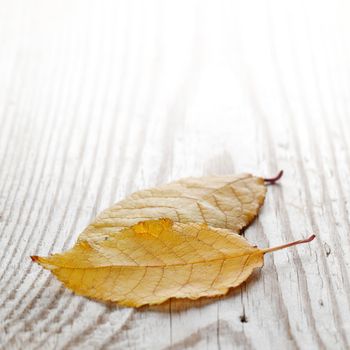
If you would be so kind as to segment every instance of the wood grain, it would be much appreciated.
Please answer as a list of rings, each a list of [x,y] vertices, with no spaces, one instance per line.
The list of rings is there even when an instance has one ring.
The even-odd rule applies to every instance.
[[[86,1],[0,0],[0,223],[1,227],[0,250],[0,348],[8,349],[348,349],[350,345],[350,101],[350,3],[343,1],[165,1]],[[266,256],[265,267],[241,287],[232,291],[225,298],[183,302],[172,300],[160,306],[137,310],[99,303],[73,295],[49,274],[30,262],[29,256],[58,252],[72,246],[79,234],[97,213],[133,191],[158,185],[181,177],[249,172],[264,176],[273,176],[281,168],[286,173],[279,185],[269,187],[265,205],[259,217],[244,234],[263,248],[317,234],[317,239],[311,244]]]

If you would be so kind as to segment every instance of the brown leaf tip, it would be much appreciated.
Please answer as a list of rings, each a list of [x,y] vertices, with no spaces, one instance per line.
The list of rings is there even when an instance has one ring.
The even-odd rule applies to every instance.
[[[269,253],[287,248],[297,245],[311,242],[316,236],[317,235],[313,234],[311,236],[305,239],[301,240],[299,240],[271,248],[263,249],[261,250],[265,253]]]
[[[39,260],[39,256],[30,256],[31,260],[34,262],[38,262]]]
[[[270,178],[264,178],[264,181],[268,183],[268,184],[272,184],[272,185],[276,183],[283,175],[283,170],[280,170],[278,174],[274,177]]]
[[[313,234],[311,236],[303,241],[303,243],[307,243],[312,241],[316,236],[317,235]]]

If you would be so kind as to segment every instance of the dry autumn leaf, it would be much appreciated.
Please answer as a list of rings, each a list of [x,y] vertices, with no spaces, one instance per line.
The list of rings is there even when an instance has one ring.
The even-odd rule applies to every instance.
[[[101,213],[79,236],[79,240],[92,239],[97,240],[102,239],[110,233],[115,233],[123,228],[131,226],[141,221],[166,217],[171,219],[175,222],[186,223],[205,223],[213,227],[230,229],[237,233],[253,221],[264,201],[266,190],[265,182],[274,182],[282,176],[281,171],[275,179],[265,179],[247,174],[232,176],[217,176],[194,178],[186,178],[154,188],[136,192]]]
[[[226,294],[229,288],[237,286],[247,279],[254,269],[263,266],[263,254],[294,245],[311,241],[314,237],[275,248],[261,249],[251,245],[247,240],[227,229],[209,227],[205,224],[191,223],[174,223],[169,219],[160,219],[141,222],[119,232],[118,235],[112,234],[107,235],[105,240],[95,241],[81,240],[70,250],[62,254],[56,254],[46,258],[35,256],[31,258],[50,271],[69,288],[78,294],[106,301],[113,301],[123,305],[137,307],[147,304],[159,304],[170,298],[185,298],[196,299],[203,296],[210,297]]]
[[[264,200],[266,191],[266,183],[275,183],[282,175],[281,171],[275,178],[265,179],[249,175],[191,178],[184,179],[152,189],[137,192],[103,212],[81,234],[75,246],[67,252],[46,257],[32,256],[33,260],[49,270],[69,288],[79,294],[107,301],[114,301],[124,305],[137,306],[148,304],[158,304],[172,297],[195,299],[204,296],[213,296],[225,294],[229,288],[237,286],[249,277],[253,269],[263,265],[263,255],[268,252],[312,240],[313,236],[307,240],[294,242],[284,246],[270,249],[260,249],[251,245],[237,234],[255,218]]]

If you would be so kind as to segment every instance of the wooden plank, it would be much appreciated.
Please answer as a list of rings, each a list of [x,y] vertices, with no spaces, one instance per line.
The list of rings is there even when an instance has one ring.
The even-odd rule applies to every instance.
[[[350,114],[350,44],[349,3],[341,1],[280,1],[274,0],[246,2],[218,1],[64,1],[56,2],[0,1],[0,228],[0,303],[0,347],[5,349],[232,349],[349,349],[350,266]],[[72,245],[81,231],[98,212],[131,192],[186,176],[248,172],[266,176],[274,175],[281,168],[286,173],[279,185],[269,187],[267,199],[259,217],[244,234],[261,247],[276,245],[315,233],[318,237],[312,244],[283,251],[266,257],[265,266],[244,284],[223,298],[183,302],[172,300],[161,305],[134,310],[100,303],[73,295],[49,274],[31,263],[28,255],[62,251]]]

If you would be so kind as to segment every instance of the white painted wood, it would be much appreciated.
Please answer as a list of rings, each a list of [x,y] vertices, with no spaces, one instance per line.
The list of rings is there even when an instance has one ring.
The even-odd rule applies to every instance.
[[[6,349],[345,349],[350,348],[350,216],[350,40],[350,3],[345,1],[111,1],[86,1],[0,0],[0,203],[1,227],[0,250],[0,347]],[[317,239],[311,244],[276,253],[266,258],[265,267],[246,283],[223,298],[188,302],[171,301],[159,306],[136,310],[98,303],[69,293],[46,271],[31,263],[29,255],[62,251],[72,245],[80,232],[98,212],[133,191],[188,176],[250,172],[270,177],[283,168],[285,175],[279,186],[269,187],[266,203],[258,219],[246,232],[246,237],[264,248],[316,233]]]

